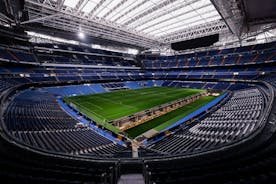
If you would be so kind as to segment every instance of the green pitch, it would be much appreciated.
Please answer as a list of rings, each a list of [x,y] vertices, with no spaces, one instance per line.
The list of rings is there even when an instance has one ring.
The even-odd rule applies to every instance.
[[[145,88],[133,90],[124,90],[105,93],[89,95],[72,97],[64,98],[66,103],[71,103],[75,104],[80,111],[85,114],[99,124],[116,133],[120,133],[120,129],[108,123],[109,121],[117,119],[126,116],[160,105],[182,98],[198,93],[202,92],[205,90],[197,89],[178,88],[158,87],[154,87],[152,88]]]
[[[170,112],[162,116],[156,118],[137,126],[130,129],[126,130],[128,137],[133,138],[134,138],[151,129],[155,129],[158,132],[166,128],[187,115],[193,112],[215,99],[217,97],[211,96],[206,96],[192,103],[186,105],[180,108]]]

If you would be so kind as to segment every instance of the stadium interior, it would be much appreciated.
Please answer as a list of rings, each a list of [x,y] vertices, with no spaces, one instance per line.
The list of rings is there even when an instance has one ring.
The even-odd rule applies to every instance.
[[[149,184],[208,183],[276,183],[276,4],[275,0],[66,0],[0,0],[0,112],[1,116],[0,129],[0,180],[11,183]]]

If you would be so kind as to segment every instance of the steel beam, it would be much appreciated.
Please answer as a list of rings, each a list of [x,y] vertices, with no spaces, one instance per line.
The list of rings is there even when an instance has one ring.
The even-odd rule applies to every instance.
[[[214,21],[210,23],[200,25],[192,27],[193,28],[186,29],[166,35],[165,35],[160,38],[164,40],[162,41],[165,43],[170,43],[192,39],[199,37],[201,37],[217,33],[221,33],[224,32],[229,31],[229,30],[223,21],[219,20],[220,21]]]
[[[33,19],[27,21],[21,22],[21,26],[22,25],[35,22],[40,22],[48,19],[55,18],[59,17],[61,14],[57,13],[55,14],[49,15]]]

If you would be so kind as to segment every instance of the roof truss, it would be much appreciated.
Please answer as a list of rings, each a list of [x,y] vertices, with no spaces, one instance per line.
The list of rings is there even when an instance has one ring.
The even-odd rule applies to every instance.
[[[180,41],[226,31],[228,28],[213,5],[210,0],[25,0],[25,6],[29,13],[30,20],[21,23],[22,25],[37,22],[49,27],[65,30],[66,31],[77,32],[81,31],[88,35],[101,38],[108,39],[147,48],[159,47],[175,41]]]

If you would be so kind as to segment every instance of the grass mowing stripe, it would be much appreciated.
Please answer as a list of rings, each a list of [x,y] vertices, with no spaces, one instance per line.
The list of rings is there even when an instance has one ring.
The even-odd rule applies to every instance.
[[[109,130],[113,132],[119,134],[117,133],[121,132],[121,130],[114,126],[104,121],[104,119],[103,119],[96,114],[85,108],[81,106],[78,106],[78,108],[81,112],[85,114],[89,117],[93,117],[93,120],[97,122],[99,124],[103,126]]]
[[[170,115],[175,118],[169,119],[161,119],[165,122],[160,125],[154,128],[155,130],[160,131],[166,128],[174,123],[179,120],[191,113],[202,107],[210,102],[216,98],[217,97],[211,96],[206,96],[192,103],[187,105],[188,106],[183,106],[186,107],[182,109],[177,113]]]
[[[97,114],[103,117],[108,121],[116,119],[147,109],[181,98],[195,94],[205,90],[195,89],[174,88],[162,87],[154,87],[152,88],[145,88],[133,90],[124,90],[106,93],[89,95],[84,96],[80,96],[65,98],[65,101],[68,103],[80,104],[82,107],[87,109],[86,112],[91,109],[90,113],[93,120],[93,114]]]
[[[190,104],[184,106],[171,112],[142,124],[127,130],[125,131],[129,134],[127,135],[131,138],[134,138],[149,130],[154,128],[155,130],[160,131],[186,116],[187,115],[191,113],[210,102],[211,101],[217,97],[210,96],[206,96]]]

